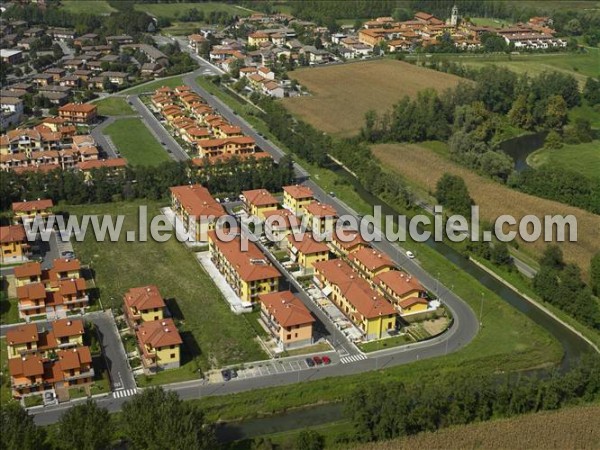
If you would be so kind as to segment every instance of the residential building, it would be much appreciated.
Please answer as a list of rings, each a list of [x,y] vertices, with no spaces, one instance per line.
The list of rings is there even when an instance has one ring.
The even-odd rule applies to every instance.
[[[315,280],[325,295],[331,299],[339,308],[364,334],[367,340],[385,337],[390,332],[396,329],[397,312],[393,306],[382,296],[370,286],[368,282],[355,271],[346,262],[339,259],[327,260],[314,264],[315,274]]]
[[[196,241],[207,241],[207,233],[215,228],[216,222],[218,218],[225,215],[225,211],[221,205],[213,198],[208,190],[200,184],[170,187],[171,197],[171,207],[175,213],[176,217],[181,221],[188,234]]]
[[[142,322],[136,330],[136,336],[143,366],[151,371],[165,370],[179,367],[181,362],[181,356],[180,347],[183,341],[172,319],[168,319],[157,320],[146,322]]]
[[[11,208],[13,212],[13,220],[15,224],[30,222],[34,220],[38,215],[42,220],[46,220],[52,213],[52,209],[54,205],[52,199],[40,199],[36,200],[19,202],[13,202]]]
[[[258,46],[262,43],[270,42],[269,41],[269,35],[263,32],[259,31],[258,31],[248,35],[248,45],[251,46]]]
[[[287,237],[292,231],[292,229],[300,225],[299,221],[293,213],[287,209],[275,209],[277,210],[268,211],[263,213],[265,224],[265,234],[270,241],[276,243],[283,248],[287,247]]]
[[[380,291],[384,295],[394,303],[398,304],[410,298],[426,298],[426,291],[417,278],[403,271],[397,270],[389,270],[373,277],[372,282]]]
[[[268,262],[267,258],[253,242],[242,243],[240,236],[236,236],[231,240],[227,242],[218,238],[215,231],[210,231],[208,235],[209,239],[209,249],[212,261],[241,300],[245,306],[257,303],[259,295],[277,291],[279,284],[280,272]],[[248,246],[246,251],[242,250],[242,245]]]
[[[70,103],[59,108],[59,117],[66,119],[68,123],[81,124],[89,124],[96,120],[97,114],[97,106],[90,104],[82,104]]]
[[[265,218],[264,214],[269,211],[275,211],[278,207],[278,201],[270,192],[265,189],[256,189],[250,190],[242,191],[245,207],[249,215],[255,216],[263,221]]]
[[[301,185],[283,186],[283,206],[291,211],[298,216],[302,216],[305,211],[305,207],[313,201],[314,201],[314,194],[311,188]]]
[[[2,48],[0,51],[0,58],[3,64],[8,64],[12,65],[15,64],[19,64],[23,59],[23,53],[21,50],[7,49]]]
[[[348,255],[348,260],[365,278],[369,280],[376,276],[388,271],[393,270],[395,266],[394,262],[386,254],[379,252],[371,247],[363,247]]]
[[[15,285],[17,288],[31,283],[41,283],[42,279],[42,272],[41,265],[38,261],[33,261],[23,264],[19,265],[14,268]]]
[[[260,295],[259,300],[261,308],[261,318],[263,322],[277,341],[281,350],[286,350],[313,344],[313,326],[315,319],[303,302],[290,291],[284,291]]]
[[[309,233],[299,233],[298,236],[289,233],[287,237],[288,245],[288,251],[290,256],[290,260],[297,263],[304,273],[312,273],[314,268],[314,264],[323,261],[327,261],[329,258],[329,248],[326,242],[322,241],[318,241]]]
[[[422,297],[411,297],[406,299],[399,302],[398,305],[400,309],[400,313],[402,317],[409,315],[423,312],[429,310],[429,303],[427,299]]]
[[[29,245],[24,227],[21,225],[10,225],[8,226],[0,227],[0,247],[1,251],[0,258],[0,262],[4,263],[19,262],[26,258],[29,249]]]
[[[200,157],[209,156],[207,157],[215,156],[220,154],[227,153],[234,155],[238,155],[246,153],[252,153],[256,151],[256,144],[254,138],[247,136],[239,136],[241,137],[206,139],[196,141],[198,152]],[[222,122],[222,118],[218,117],[221,124]]]
[[[166,309],[166,304],[156,285],[150,285],[146,286],[132,288],[125,293],[124,298],[124,314],[127,321],[132,328],[134,328],[141,323],[153,321],[162,320]]]
[[[303,207],[307,216],[309,226],[314,233],[325,234],[332,233],[335,227],[335,222],[337,218],[337,213],[334,207],[328,204],[313,201]]]
[[[332,236],[329,242],[329,245],[333,253],[334,253],[341,257],[345,257],[345,256],[369,245],[362,237],[360,231],[349,229],[336,229],[336,232],[332,233]]]

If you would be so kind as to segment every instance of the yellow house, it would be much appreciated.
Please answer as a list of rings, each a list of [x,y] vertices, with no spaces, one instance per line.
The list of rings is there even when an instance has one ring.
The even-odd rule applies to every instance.
[[[278,200],[265,189],[256,189],[244,191],[242,193],[248,214],[255,216],[262,220],[265,218],[264,213],[278,209]]]
[[[15,283],[17,288],[28,284],[35,283],[40,283],[42,274],[41,265],[39,262],[30,262],[17,266],[14,269]]]
[[[329,246],[324,242],[316,241],[311,233],[303,233],[296,236],[293,234],[287,235],[288,246],[288,250],[291,260],[298,263],[301,268],[306,272],[312,272],[315,263],[329,260]]]
[[[164,370],[179,367],[181,359],[180,352],[180,347],[183,341],[172,319],[164,319],[141,323],[136,332],[137,339],[144,366],[151,370]]]
[[[308,220],[308,225],[314,233],[324,234],[333,232],[335,228],[335,222],[337,218],[337,214],[335,208],[328,204],[313,201],[304,207]]]
[[[377,339],[384,337],[391,331],[396,329],[397,312],[393,306],[382,296],[370,287],[369,283],[350,267],[346,262],[339,259],[334,259],[314,264],[316,278],[324,294],[328,296],[340,309],[364,334],[366,340]]]
[[[51,332],[58,348],[63,348],[83,346],[84,343],[83,338],[85,332],[83,319],[76,319],[67,318],[54,321],[51,324],[52,328]]]
[[[33,220],[36,216],[40,216],[44,220],[50,215],[52,214],[53,202],[51,199],[39,199],[34,201],[14,202],[12,203],[13,219],[15,224],[22,223]]]
[[[164,312],[166,305],[163,298],[156,285],[148,285],[148,286],[132,288],[124,294],[124,314],[130,326],[134,327],[140,323],[161,320],[164,318]]]
[[[395,270],[389,270],[373,277],[373,282],[380,292],[396,304],[408,299],[418,297],[423,298],[426,294],[425,290],[418,279],[403,271]]]
[[[259,299],[261,306],[261,319],[276,339],[281,349],[286,349],[302,347],[313,343],[313,324],[315,320],[308,309],[301,300],[289,291],[284,291],[261,295]]]
[[[427,299],[419,297],[412,297],[397,303],[400,307],[401,311],[401,316],[412,314],[425,311],[428,309],[428,303]]]
[[[364,247],[348,255],[348,259],[353,266],[367,279],[371,279],[375,276],[391,270],[395,268],[393,261],[385,254],[377,251],[370,247]]]
[[[8,263],[16,261],[21,261],[26,255],[29,246],[26,234],[23,225],[10,225],[8,226],[0,227],[0,262],[4,263]]]
[[[172,208],[176,215],[182,222],[184,227],[189,235],[196,241],[206,241],[208,231],[214,229],[217,219],[225,214],[223,207],[212,197],[207,189],[200,184],[170,187]]]
[[[14,328],[9,329],[6,334],[6,341],[8,354],[8,358],[19,358],[27,354],[35,354],[38,350],[37,344],[39,339],[39,335],[36,324],[24,324]]]
[[[81,265],[78,259],[59,258],[53,260],[53,265],[49,272],[50,283],[51,282],[63,280],[68,280],[79,279],[80,275]]]
[[[298,216],[304,215],[304,208],[314,200],[314,192],[308,187],[300,185],[283,186],[283,206],[291,211]]]
[[[362,248],[370,246],[362,237],[359,231],[347,229],[337,229],[332,235],[329,245],[332,252],[341,257],[345,257],[349,254],[354,252]]]
[[[299,226],[299,222],[293,212],[287,209],[278,209],[263,213],[265,224],[264,230],[265,232],[265,236],[272,242],[276,243],[283,248],[287,247],[287,236],[292,232],[292,228],[295,228]]]
[[[251,46],[259,46],[260,44],[265,42],[269,42],[269,36],[268,34],[263,32],[258,31],[248,35],[248,45]]]
[[[265,256],[255,244],[247,241],[247,250],[242,250],[242,242],[239,236],[228,242],[223,241],[218,238],[215,231],[210,231],[209,236],[209,249],[212,261],[241,300],[247,305],[257,302],[259,295],[277,291],[279,284],[280,272],[268,262]]]

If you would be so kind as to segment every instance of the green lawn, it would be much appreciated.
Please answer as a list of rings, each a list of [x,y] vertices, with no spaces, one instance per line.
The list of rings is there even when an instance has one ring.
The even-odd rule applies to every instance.
[[[124,98],[118,97],[110,97],[94,102],[98,108],[98,113],[103,116],[114,116],[131,115],[135,113],[135,112],[127,102]]]
[[[163,86],[174,87],[182,85],[183,81],[181,76],[175,76],[165,79],[161,79],[138,86],[127,89],[120,92],[122,94],[139,94],[149,92],[153,92],[157,89]]]
[[[471,20],[474,24],[478,26],[482,26],[501,27],[501,26],[509,24],[510,23],[505,20],[501,19],[490,18],[478,17],[472,17]]]
[[[16,323],[20,321],[18,314],[18,299],[8,299],[2,298],[0,301],[0,324],[9,324]]]
[[[561,149],[551,149],[543,148],[530,155],[527,160],[528,164],[534,167],[550,165],[554,167],[562,167],[576,172],[587,177],[600,179],[600,140],[595,140],[589,143],[573,144],[565,144]]]
[[[10,385],[10,377],[8,371],[8,354],[7,350],[6,341],[4,338],[0,338],[0,404],[5,404],[12,400]]]
[[[203,11],[205,15],[215,11],[223,11],[228,12],[233,15],[243,16],[247,16],[251,13],[245,9],[239,8],[229,4],[217,2],[185,3],[179,3],[138,4],[135,5],[135,10],[144,11],[155,17],[166,18],[172,20],[185,16],[192,8],[196,8],[199,11]]]
[[[576,107],[569,110],[569,121],[572,122],[577,118],[581,117],[590,120],[592,127],[596,129],[600,129],[600,107],[596,108],[591,107],[587,103],[583,103],[585,104]]]
[[[454,291],[478,312],[483,291],[485,300],[482,329],[472,342],[462,350],[444,357],[352,376],[336,377],[288,386],[257,390],[231,395],[205,398],[198,402],[211,418],[227,420],[272,413],[298,406],[341,400],[358,386],[376,380],[413,382],[447,373],[463,371],[486,373],[517,370],[557,363],[563,354],[560,344],[547,332],[466,273],[452,264],[442,255],[425,245],[407,241],[403,246],[408,250],[417,251],[421,265],[430,273],[439,273],[440,282],[447,286],[454,286]],[[372,213],[372,207],[364,201],[345,179],[327,169],[313,167],[294,155],[295,160],[310,172],[311,177],[327,191],[334,191],[337,197],[353,207],[360,214]],[[248,114],[248,108],[214,86],[211,90],[253,125],[281,148],[286,149],[266,129],[265,124]],[[200,78],[199,82],[204,86],[211,85],[206,79]]]
[[[116,242],[96,242],[90,232],[83,242],[74,242],[75,251],[84,263],[91,262],[104,307],[118,307],[122,305],[122,296],[130,287],[157,284],[175,320],[179,323],[184,345],[183,353],[184,369],[191,374],[199,368],[203,370],[213,367],[265,359],[265,355],[253,338],[255,334],[244,317],[233,314],[218,289],[196,260],[193,254],[174,238],[162,243],[154,241],[149,234],[147,242],[126,242],[126,230],[137,230],[138,205],[148,205],[148,223],[154,214],[158,213],[159,203],[140,201],[97,205],[73,206],[65,208],[72,214],[107,214],[112,215],[123,214],[125,218],[120,240]],[[175,377],[175,371],[164,371],[157,379]]]
[[[414,342],[409,335],[401,335],[395,337],[359,344],[359,348],[364,352],[371,352],[384,349],[398,346],[413,342]]]
[[[127,158],[129,164],[134,165],[157,165],[170,159],[167,152],[154,137],[149,130],[144,124],[141,119],[134,118],[118,119],[105,129],[105,133],[110,136],[116,147],[120,152],[123,157]]]
[[[117,10],[109,5],[107,1],[103,0],[61,0],[61,7],[67,11],[73,13],[80,14],[78,13],[99,14],[108,14]]]

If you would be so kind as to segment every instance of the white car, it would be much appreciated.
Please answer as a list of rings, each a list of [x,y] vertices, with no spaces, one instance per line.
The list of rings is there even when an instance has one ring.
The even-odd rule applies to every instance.
[[[406,251],[406,254],[407,258],[412,259],[416,258],[415,257],[414,253],[410,251]]]

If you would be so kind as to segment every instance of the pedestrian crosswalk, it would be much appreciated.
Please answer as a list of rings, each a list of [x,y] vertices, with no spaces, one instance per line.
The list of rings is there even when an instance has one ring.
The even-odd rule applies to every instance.
[[[133,388],[135,389],[120,389],[113,392],[114,399],[115,398],[120,398],[132,396],[136,394],[137,392],[137,388]]]
[[[357,354],[356,354],[344,357],[341,358],[340,361],[342,364],[346,364],[359,361],[362,360],[367,359],[367,356],[361,353]]]

